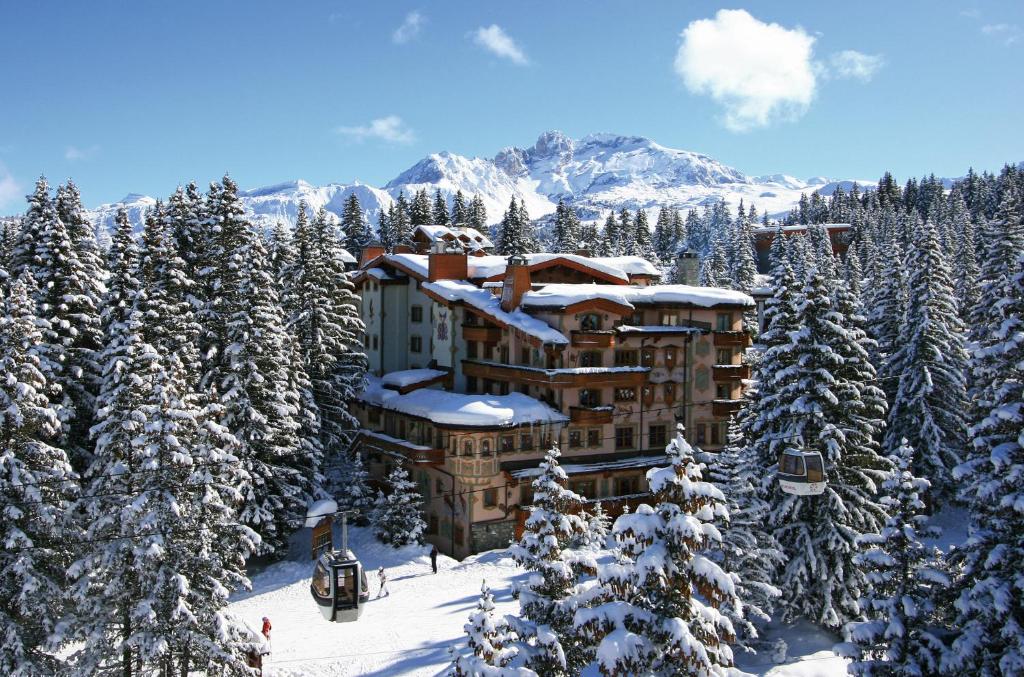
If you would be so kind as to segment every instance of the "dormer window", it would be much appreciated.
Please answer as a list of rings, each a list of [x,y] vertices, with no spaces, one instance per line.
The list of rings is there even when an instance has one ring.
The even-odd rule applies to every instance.
[[[582,316],[580,322],[581,331],[599,331],[601,328],[601,316],[596,313],[587,313]]]

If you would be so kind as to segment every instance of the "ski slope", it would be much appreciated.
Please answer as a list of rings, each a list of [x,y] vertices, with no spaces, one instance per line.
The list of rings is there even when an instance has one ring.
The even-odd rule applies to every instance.
[[[358,676],[439,675],[449,664],[448,646],[466,641],[462,627],[477,601],[482,580],[486,580],[494,595],[497,613],[515,613],[519,605],[511,598],[511,584],[525,575],[503,551],[486,552],[460,562],[439,555],[437,575],[431,573],[427,547],[392,548],[377,543],[368,529],[351,528],[350,545],[366,567],[372,596],[359,622],[334,624],[324,620],[309,593],[309,579],[313,565],[309,552],[309,530],[304,530],[294,538],[289,559],[251,572],[253,591],[237,595],[230,609],[257,630],[264,615],[274,624],[271,638],[272,654],[263,662],[266,677],[312,676],[317,677]],[[784,638],[789,645],[789,661],[777,666],[768,655],[740,658],[739,668],[754,674],[775,677],[825,677],[845,674],[845,661],[832,655],[831,646],[837,639],[807,623],[773,630],[768,636]],[[390,596],[375,599],[378,587],[376,569],[381,565],[387,569]]]

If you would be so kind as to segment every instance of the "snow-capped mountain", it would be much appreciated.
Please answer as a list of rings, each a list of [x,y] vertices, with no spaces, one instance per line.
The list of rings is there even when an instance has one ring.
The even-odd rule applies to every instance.
[[[506,147],[491,158],[470,158],[445,151],[429,155],[379,188],[360,183],[314,186],[301,179],[241,192],[242,203],[258,221],[268,226],[278,221],[293,223],[300,201],[305,200],[314,211],[322,207],[339,216],[348,195],[354,193],[373,224],[380,210],[387,208],[400,193],[410,196],[420,189],[439,190],[450,201],[458,189],[467,197],[481,195],[491,223],[499,222],[512,197],[524,200],[533,219],[552,213],[560,198],[576,207],[583,218],[597,219],[610,209],[671,206],[682,210],[723,199],[735,206],[742,198],[748,206],[753,202],[761,212],[785,213],[798,201],[800,194],[817,191],[830,196],[839,185],[848,191],[854,181],[818,177],[802,180],[783,174],[749,176],[706,155],[666,147],[644,137],[596,133],[576,140],[558,131],[544,132],[530,148]],[[144,210],[154,205],[154,198],[131,194],[118,203],[98,206],[92,213],[100,225],[111,226],[117,207],[126,206],[133,222],[139,223]],[[860,185],[875,185],[870,181],[860,181]]]

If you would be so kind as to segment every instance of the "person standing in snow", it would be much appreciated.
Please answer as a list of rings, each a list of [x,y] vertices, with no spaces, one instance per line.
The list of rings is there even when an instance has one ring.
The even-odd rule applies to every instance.
[[[390,592],[388,591],[386,586],[387,580],[386,574],[383,565],[378,570],[378,575],[380,583],[380,588],[378,592],[377,599],[382,595],[389,596]]]
[[[436,574],[437,572],[437,560],[438,552],[436,546],[432,546],[430,556],[431,564],[433,573]]]
[[[262,620],[262,628],[261,633],[267,640],[269,643],[272,626],[269,618],[265,616]]]

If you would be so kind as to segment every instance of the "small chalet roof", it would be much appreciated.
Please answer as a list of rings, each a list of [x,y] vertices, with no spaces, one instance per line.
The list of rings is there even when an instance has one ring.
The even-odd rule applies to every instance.
[[[476,229],[465,227],[451,227],[444,225],[434,225],[426,224],[417,226],[412,233],[420,232],[432,242],[444,240],[457,240],[465,245],[469,245],[470,250],[489,248],[493,247],[493,243]]]
[[[513,327],[545,344],[566,345],[570,342],[565,335],[549,326],[546,322],[531,316],[518,309],[508,312],[502,310],[500,299],[486,289],[480,288],[469,282],[454,280],[441,280],[422,284],[423,290],[449,302],[460,302],[470,306],[501,325]]]
[[[339,253],[339,257],[343,263],[350,264],[357,264],[357,259],[350,253],[344,249],[340,249]]]
[[[845,230],[851,227],[851,223],[823,223],[821,224],[813,224],[809,225],[803,224],[790,225],[781,227],[782,231],[790,233],[797,232],[804,232],[813,225],[819,225],[824,227],[828,230]],[[753,231],[756,234],[772,234],[781,229],[776,225],[756,227]]]
[[[624,456],[620,454],[606,454],[586,456],[564,457],[560,458],[560,467],[569,475],[577,475],[601,472],[610,470],[634,468],[644,468],[662,465],[668,466],[669,462],[664,452],[659,454]],[[519,480],[529,479],[540,475],[541,471],[539,467],[540,459],[502,462],[499,469],[506,472],[513,478]]]
[[[628,286],[587,284],[549,284],[538,290],[533,290],[523,295],[521,305],[525,308],[563,308],[591,299],[599,298],[628,307],[639,305],[681,305],[711,308],[719,306],[730,306],[751,307],[755,305],[753,299],[745,293],[720,288],[683,285]]]
[[[382,375],[382,385],[386,388],[390,388],[404,393],[442,381],[448,376],[448,372],[434,369],[411,369],[392,372]]]
[[[653,325],[632,326],[630,325],[621,325],[616,327],[616,331],[621,334],[633,334],[667,336],[677,336],[704,333],[710,331],[710,326],[706,329],[694,326],[675,326]]]
[[[569,418],[544,403],[521,393],[502,395],[464,394],[432,389],[421,389],[403,395],[393,390],[385,389],[380,378],[367,375],[367,387],[359,394],[359,399],[368,404],[429,420],[438,425],[463,428],[482,428],[509,427],[524,424],[567,422]]]

